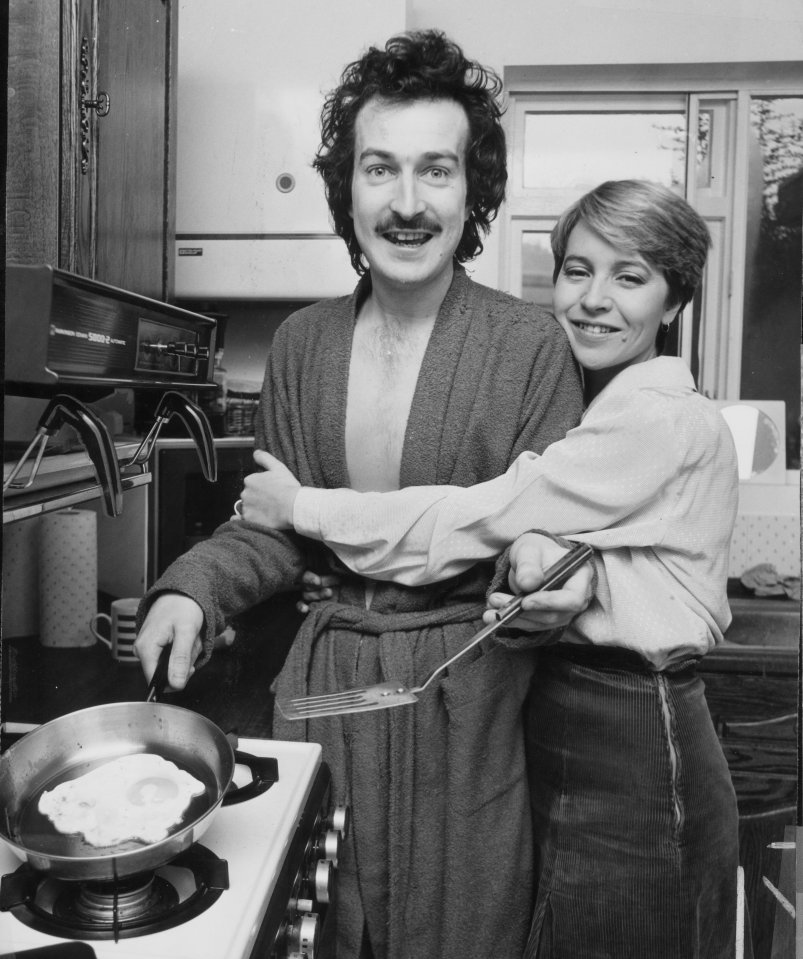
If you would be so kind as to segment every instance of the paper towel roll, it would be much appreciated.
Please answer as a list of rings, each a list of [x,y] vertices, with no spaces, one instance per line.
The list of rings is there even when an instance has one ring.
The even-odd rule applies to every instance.
[[[2,560],[2,631],[6,638],[37,635],[39,631],[39,592],[38,569],[40,517],[34,517],[21,522],[10,523],[3,529]]]
[[[42,516],[39,554],[40,615],[40,640],[43,645],[51,647],[69,647],[92,646],[96,641],[89,627],[90,620],[97,611],[97,515],[91,510],[65,509]]]

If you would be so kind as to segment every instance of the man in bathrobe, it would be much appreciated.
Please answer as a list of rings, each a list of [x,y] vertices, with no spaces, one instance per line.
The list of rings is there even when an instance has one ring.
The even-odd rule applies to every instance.
[[[522,450],[541,451],[577,423],[582,395],[567,341],[556,321],[540,309],[472,282],[460,264],[475,256],[503,198],[506,174],[498,79],[437,32],[394,38],[349,66],[323,109],[322,144],[314,164],[323,175],[336,229],[346,242],[360,279],[354,294],[303,309],[284,322],[273,342],[263,388],[256,443],[285,462],[304,485],[379,490],[438,483],[471,485],[500,474]],[[493,641],[462,659],[412,707],[292,723],[275,714],[274,737],[320,742],[333,776],[334,801],[350,805],[353,827],[340,860],[337,909],[338,959],[486,959],[521,956],[531,919],[533,861],[521,714],[533,667],[529,656]],[[345,571],[332,599],[313,604],[277,681],[279,697],[321,693],[393,679],[413,687],[479,629],[489,585],[507,586],[491,564],[480,564],[452,580],[417,589],[364,581]],[[149,676],[163,644],[172,642],[170,684],[182,689],[193,661],[228,620],[280,591],[297,590],[302,571],[335,569],[331,552],[292,533],[259,531],[245,513],[176,561],[146,595],[137,650]]]

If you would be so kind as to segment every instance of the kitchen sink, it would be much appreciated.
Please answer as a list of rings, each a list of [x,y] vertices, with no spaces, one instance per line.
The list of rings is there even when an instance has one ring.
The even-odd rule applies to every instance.
[[[733,618],[732,622],[725,634],[725,644],[766,647],[797,648],[800,643],[800,632],[801,616],[800,605],[794,600],[754,598],[730,598],[729,602]]]

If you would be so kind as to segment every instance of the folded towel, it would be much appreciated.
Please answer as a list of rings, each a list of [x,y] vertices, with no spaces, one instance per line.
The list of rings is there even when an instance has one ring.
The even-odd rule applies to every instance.
[[[768,563],[759,564],[744,572],[740,579],[742,585],[753,591],[757,597],[779,597],[787,598],[797,601],[801,600],[801,577],[789,576],[781,576],[773,565]]]

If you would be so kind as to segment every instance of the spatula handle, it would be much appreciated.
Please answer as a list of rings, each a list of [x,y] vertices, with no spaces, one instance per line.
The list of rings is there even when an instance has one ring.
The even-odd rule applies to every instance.
[[[482,628],[456,653],[432,672],[421,686],[412,691],[416,693],[423,691],[435,677],[483,640],[492,635],[501,627],[515,618],[521,610],[524,594],[515,598],[498,612],[496,621]],[[533,592],[552,590],[561,587],[579,567],[593,556],[593,549],[586,544],[576,544],[559,560],[545,571],[543,581]]]

